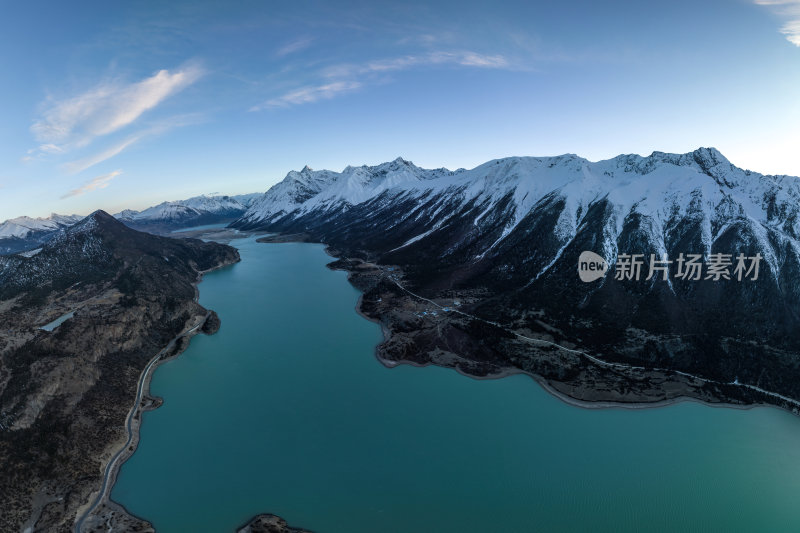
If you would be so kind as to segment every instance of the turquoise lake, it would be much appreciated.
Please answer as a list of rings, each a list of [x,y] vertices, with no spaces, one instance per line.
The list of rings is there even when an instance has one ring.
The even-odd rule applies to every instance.
[[[286,518],[290,524],[320,533],[401,532],[657,531],[800,531],[800,418],[773,408],[735,410],[685,402],[665,408],[588,410],[570,406],[549,395],[530,378],[520,375],[498,380],[474,380],[443,368],[384,367],[374,358],[374,347],[381,339],[380,328],[354,312],[359,293],[347,282],[346,274],[324,268],[331,260],[317,244],[258,244],[251,238],[232,242],[240,249],[243,262],[206,275],[200,286],[201,304],[218,312],[223,325],[215,336],[195,336],[186,352],[156,369],[150,390],[165,399],[162,408],[144,414],[139,449],[122,467],[111,498],[153,523],[158,532],[231,532],[257,513],[270,512]]]

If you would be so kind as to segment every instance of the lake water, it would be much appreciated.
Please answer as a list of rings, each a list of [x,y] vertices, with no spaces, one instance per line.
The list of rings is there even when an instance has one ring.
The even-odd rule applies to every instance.
[[[358,293],[346,280],[346,275],[323,267],[330,259],[317,244],[259,244],[247,238],[232,243],[240,248],[242,263],[206,275],[200,287],[201,303],[219,313],[223,324],[216,336],[196,336],[185,353],[155,370],[151,390],[166,401],[160,409],[144,414],[139,450],[124,464],[111,496],[135,514],[151,521],[159,532],[230,532],[257,513],[270,512],[286,518],[290,524],[320,533],[399,532],[656,531],[800,531],[800,418],[770,407],[745,410],[714,408],[688,402],[665,408],[638,410],[586,410],[561,403],[526,376],[477,381],[443,368],[383,367],[374,357],[374,347],[381,337],[379,327],[355,314]]]
[[[59,317],[53,321],[40,327],[40,329],[47,331],[52,331],[68,320],[74,316],[74,311],[70,311]]]
[[[221,223],[216,223],[210,224],[177,229],[169,232],[173,234],[178,233],[182,233],[192,231],[205,230],[226,228],[230,222],[223,222]]]

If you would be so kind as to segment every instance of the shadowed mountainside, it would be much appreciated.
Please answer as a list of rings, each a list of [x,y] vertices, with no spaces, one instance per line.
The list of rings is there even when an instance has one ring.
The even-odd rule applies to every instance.
[[[19,531],[25,524],[39,531],[71,531],[79,508],[88,504],[91,494],[99,489],[104,466],[110,457],[126,440],[125,420],[134,400],[138,378],[149,361],[177,335],[205,322],[211,314],[196,302],[196,284],[201,272],[239,261],[238,251],[228,246],[191,239],[171,239],[134,231],[100,210],[49,240],[33,257],[8,256],[0,258],[0,461],[4,467],[0,482],[0,531]],[[50,331],[39,328],[67,313],[75,314]],[[184,342],[177,344],[170,356],[186,347]],[[153,404],[154,399],[145,397],[142,404]],[[209,323],[209,332],[219,325]]]

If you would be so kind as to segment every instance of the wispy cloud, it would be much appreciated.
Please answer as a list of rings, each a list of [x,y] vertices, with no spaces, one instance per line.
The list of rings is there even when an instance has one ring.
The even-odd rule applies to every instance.
[[[507,60],[502,55],[485,55],[468,52],[459,58],[457,62],[462,65],[489,68],[503,68],[509,65]]]
[[[161,102],[197,81],[204,73],[199,66],[189,66],[175,71],[161,70],[150,77],[131,83],[124,83],[118,80],[104,82],[82,94],[65,99],[47,101],[39,118],[34,121],[31,130],[37,140],[42,143],[35,151],[42,153],[59,153],[87,145],[95,138],[109,134],[133,123],[145,112],[158,106]]]
[[[510,63],[503,55],[487,55],[469,51],[460,52],[434,52],[418,55],[411,55],[371,61],[361,64],[341,64],[324,68],[319,74],[326,82],[299,87],[251,108],[250,111],[258,111],[271,108],[305,104],[331,98],[361,88],[371,79],[380,74],[405,70],[418,67],[441,65],[453,65],[476,68],[489,68],[498,69],[511,67]]]
[[[159,135],[173,129],[201,122],[202,118],[199,115],[190,114],[181,116],[172,117],[168,120],[163,121],[145,129],[143,129],[119,142],[112,145],[98,153],[76,160],[65,163],[60,167],[65,171],[72,174],[76,174],[105,161],[119,154],[131,146],[145,138]]]
[[[66,163],[62,166],[65,171],[72,174],[78,173],[107,160],[119,154],[127,148],[139,141],[143,137],[140,135],[135,135],[96,154],[77,160]]]
[[[345,64],[335,65],[322,70],[324,77],[333,78],[403,70],[418,67],[434,65],[444,65],[449,64],[469,67],[490,68],[506,68],[510,66],[509,62],[503,55],[486,55],[467,51],[465,52],[432,52],[420,55],[408,55],[394,58],[371,61],[363,64]]]
[[[332,98],[342,93],[348,92],[360,88],[362,84],[356,81],[338,81],[321,85],[301,87],[288,92],[279,97],[271,99],[264,103],[249,109],[252,111],[259,111],[267,108],[282,107],[311,103],[319,100]]]
[[[76,196],[79,196],[94,190],[106,188],[114,178],[123,173],[120,169],[107,174],[101,175],[96,177],[79,187],[68,192],[61,197],[63,199]]]
[[[284,57],[291,54],[301,51],[308,48],[314,40],[310,38],[302,38],[290,42],[278,49],[275,53],[275,57]]]
[[[756,4],[770,7],[776,11],[785,21],[780,30],[786,37],[788,41],[800,47],[800,0],[755,0]]]

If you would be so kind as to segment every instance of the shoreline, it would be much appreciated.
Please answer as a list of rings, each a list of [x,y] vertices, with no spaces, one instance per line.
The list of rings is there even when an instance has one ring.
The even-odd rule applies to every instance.
[[[362,308],[365,292],[354,284],[350,278],[353,271],[345,268],[327,266],[333,270],[339,270],[348,273],[348,282],[360,293],[355,308],[356,313],[363,318],[380,326],[383,337],[383,341],[375,346],[374,355],[378,362],[389,369],[402,365],[407,365],[418,368],[433,366],[456,371],[459,375],[477,380],[495,380],[521,374],[530,378],[550,395],[571,406],[590,410],[603,409],[614,409],[637,410],[663,408],[687,402],[697,403],[708,407],[747,410],[758,408],[775,408],[796,416],[799,414],[786,406],[764,402],[750,403],[735,403],[723,400],[712,402],[686,395],[649,402],[633,401],[629,402],[608,400],[591,401],[575,398],[557,389],[544,377],[516,367],[501,367],[498,372],[485,375],[470,374],[457,366],[440,365],[431,361],[424,363],[403,359],[397,360],[382,358],[379,353],[379,345],[389,340],[393,334],[390,328],[380,319],[367,315]],[[315,243],[323,245],[326,255],[338,261],[352,261],[351,258],[336,255],[331,247],[324,243]],[[306,242],[314,242],[307,240],[296,241],[288,240],[291,235],[284,239],[265,243]],[[669,375],[661,371],[654,369],[665,377]]]
[[[708,407],[744,410],[749,410],[757,408],[775,408],[787,411],[779,406],[765,403],[737,404],[726,402],[709,402],[689,396],[683,396],[651,402],[616,402],[608,400],[592,401],[574,398],[554,388],[542,377],[524,370],[508,367],[497,373],[483,376],[466,373],[457,367],[448,367],[429,362],[424,364],[409,360],[390,360],[382,358],[376,352],[375,357],[384,367],[391,369],[403,365],[418,368],[435,367],[455,371],[461,376],[480,381],[500,380],[515,375],[522,375],[531,379],[548,393],[563,402],[574,407],[591,410],[609,409],[640,410],[662,408],[686,402],[697,403]],[[366,316],[359,312],[361,316]]]
[[[162,398],[150,395],[150,386],[155,370],[162,364],[178,356],[188,348],[189,343],[184,344],[179,350],[169,355],[170,350],[174,349],[179,340],[186,338],[190,339],[200,331],[212,315],[213,310],[206,310],[206,313],[198,323],[174,336],[148,363],[142,371],[136,385],[137,397],[126,418],[125,425],[129,437],[103,467],[103,482],[99,490],[91,493],[89,502],[78,508],[74,528],[74,533],[81,533],[83,526],[99,508],[107,507],[112,511],[124,513],[132,518],[148,524],[148,521],[132,513],[121,504],[111,499],[110,495],[116,482],[121,467],[136,451],[140,438],[140,431],[144,412],[156,409],[161,405]],[[197,279],[193,284],[195,291],[194,302],[199,303],[199,286],[205,274],[227,267],[234,263],[226,263],[207,270],[199,271]],[[145,401],[151,402],[145,405]]]

